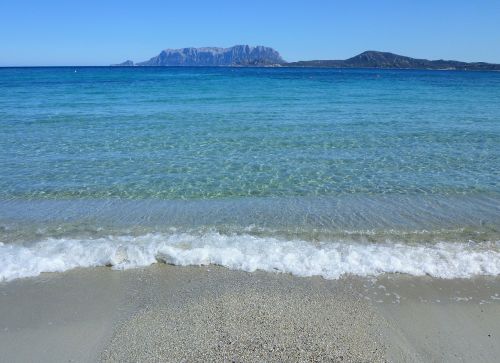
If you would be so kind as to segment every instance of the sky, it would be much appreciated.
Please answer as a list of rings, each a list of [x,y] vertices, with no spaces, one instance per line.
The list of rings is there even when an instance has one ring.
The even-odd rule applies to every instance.
[[[0,0],[0,66],[67,65],[107,65],[130,59],[136,62],[147,60],[166,48],[213,46],[227,47],[237,44],[262,45],[273,47],[288,61],[319,59],[345,59],[367,50],[387,51],[418,58],[481,61],[500,63],[500,0],[349,0],[314,0],[294,1],[266,0],[236,1],[214,0],[208,1],[186,0],[169,1],[145,0],[85,0]]]

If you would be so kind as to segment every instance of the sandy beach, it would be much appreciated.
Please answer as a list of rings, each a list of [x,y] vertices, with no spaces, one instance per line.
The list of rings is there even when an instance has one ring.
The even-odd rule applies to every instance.
[[[56,362],[230,361],[245,362],[280,361],[421,362],[494,362],[500,354],[500,279],[486,278],[445,280],[394,275],[371,278],[346,277],[339,280],[326,280],[318,277],[298,278],[287,274],[233,271],[218,266],[180,267],[158,264],[145,269],[114,271],[108,268],[80,269],[58,274],[44,274],[36,278],[18,280],[0,285],[0,361],[11,362],[51,361]]]

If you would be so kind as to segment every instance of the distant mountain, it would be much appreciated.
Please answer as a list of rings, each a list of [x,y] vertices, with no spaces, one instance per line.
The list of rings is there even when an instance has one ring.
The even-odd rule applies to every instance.
[[[321,60],[303,61],[284,63],[283,66],[292,67],[318,67],[341,68],[384,68],[407,69],[440,69],[463,70],[500,70],[500,64],[493,64],[481,62],[468,63],[450,60],[437,60],[417,59],[387,52],[371,51],[366,51],[356,56],[345,60]]]
[[[500,70],[500,64],[493,64],[482,62],[469,63],[451,60],[436,60],[418,59],[387,52],[367,51],[346,60],[318,60],[291,62],[285,62],[278,52],[272,48],[261,46],[238,45],[228,48],[211,47],[195,48],[169,49],[164,50],[158,55],[146,61],[134,64],[130,59],[114,66],[247,66],[270,66],[303,67],[346,68],[375,68],[398,69],[425,69],[474,70]]]
[[[154,57],[149,60],[135,64],[137,66],[271,66],[281,64],[285,62],[277,51],[271,48],[262,46],[237,45],[229,48],[210,47],[196,48],[168,49],[163,50],[159,55]],[[135,65],[130,60],[117,65],[120,66],[126,66]]]
[[[114,64],[111,66],[119,66],[123,67],[130,66],[134,66],[134,62],[130,60],[128,60],[126,61],[118,64]]]

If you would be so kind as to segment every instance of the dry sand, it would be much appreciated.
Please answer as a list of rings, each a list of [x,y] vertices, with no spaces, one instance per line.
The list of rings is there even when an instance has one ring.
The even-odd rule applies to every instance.
[[[0,362],[63,362],[224,361],[250,362],[317,361],[377,362],[382,361],[433,362],[496,362],[500,356],[500,278],[483,278],[464,280],[441,280],[392,275],[368,279],[352,278],[330,281],[319,278],[299,278],[288,275],[259,272],[247,273],[213,266],[183,268],[159,264],[143,270],[115,271],[105,268],[78,270],[0,284]]]

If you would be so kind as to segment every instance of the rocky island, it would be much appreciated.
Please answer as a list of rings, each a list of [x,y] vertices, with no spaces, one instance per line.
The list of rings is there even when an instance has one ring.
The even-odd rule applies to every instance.
[[[261,46],[237,45],[229,48],[212,47],[171,49],[165,49],[158,55],[146,61],[135,64],[130,60],[115,66],[218,66],[268,66],[281,65],[285,62],[278,52],[272,48]]]
[[[344,68],[373,68],[396,69],[460,70],[500,70],[500,64],[494,64],[482,62],[474,62],[470,63],[452,60],[432,60],[413,58],[388,52],[372,51],[367,51],[346,60],[315,60],[291,62],[287,62],[280,56],[279,52],[270,47],[260,46],[237,45],[229,48],[211,47],[171,49],[165,49],[158,55],[146,61],[135,63],[129,60],[113,66],[214,66],[265,67],[272,66],[297,67]]]

